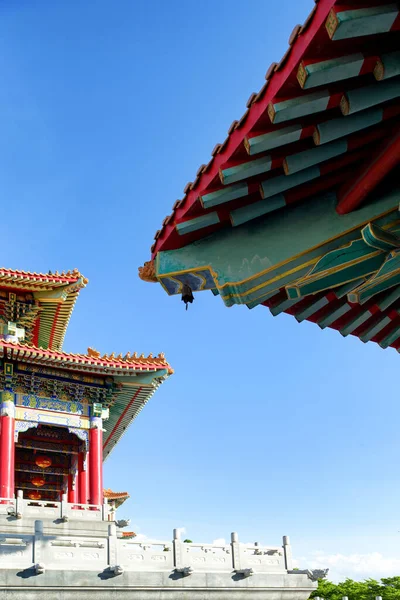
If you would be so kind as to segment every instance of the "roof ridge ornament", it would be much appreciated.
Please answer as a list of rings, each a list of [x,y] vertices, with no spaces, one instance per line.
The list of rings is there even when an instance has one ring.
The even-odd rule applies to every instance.
[[[143,267],[139,267],[138,272],[139,270],[139,276],[143,281],[150,282],[158,282],[156,275],[155,269],[155,265],[153,260],[144,263]]]

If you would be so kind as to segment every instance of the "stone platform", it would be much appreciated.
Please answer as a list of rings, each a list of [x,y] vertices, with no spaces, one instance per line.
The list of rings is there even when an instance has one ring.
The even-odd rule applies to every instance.
[[[33,503],[19,499],[19,505],[12,501],[0,508],[0,600],[81,600],[123,598],[127,600],[256,600],[307,600],[317,584],[313,573],[293,570],[289,538],[283,537],[283,546],[275,547],[239,543],[237,533],[231,534],[231,542],[225,545],[183,543],[175,529],[172,541],[137,541],[133,538],[125,538],[115,522],[107,520],[112,517],[105,507],[93,507],[89,510],[62,503]]]

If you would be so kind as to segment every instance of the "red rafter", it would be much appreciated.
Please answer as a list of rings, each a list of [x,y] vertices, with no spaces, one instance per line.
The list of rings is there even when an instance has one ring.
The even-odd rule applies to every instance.
[[[378,184],[400,161],[400,127],[398,127],[390,138],[383,145],[377,155],[372,156],[374,157],[363,166],[359,173],[341,188],[338,195],[339,201],[336,209],[339,214],[346,214],[352,211],[360,205],[365,198]]]

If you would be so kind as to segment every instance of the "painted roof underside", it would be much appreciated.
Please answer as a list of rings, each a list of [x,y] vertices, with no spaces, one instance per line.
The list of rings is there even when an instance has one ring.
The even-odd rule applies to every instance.
[[[117,386],[113,402],[109,410],[109,419],[104,422],[105,433],[103,439],[103,459],[107,458],[129,426],[143,408],[166,377],[173,372],[162,353],[158,357],[130,355],[116,357],[107,355],[102,357],[94,349],[89,349],[87,355],[69,353],[46,350],[36,347],[31,344],[8,342],[0,339],[0,358],[61,369],[66,371],[67,378],[68,372],[112,376]],[[144,382],[140,376],[150,374],[149,378]]]
[[[345,4],[332,0],[319,0],[302,26],[297,25],[290,36],[288,49],[281,61],[270,66],[266,74],[266,82],[259,92],[251,94],[244,115],[230,126],[226,140],[213,148],[211,162],[199,167],[195,180],[184,187],[184,198],[174,203],[172,214],[166,217],[151,249],[153,259],[159,251],[179,248],[221,229],[233,227],[323,191],[339,189],[350,176],[354,176],[380,147],[384,148],[392,134],[400,113],[400,57],[398,53],[400,46],[400,10],[397,4],[373,1],[348,0]]]
[[[386,163],[390,166],[377,184],[395,183],[394,170],[399,161],[400,69],[400,9],[398,3],[350,0],[345,3],[334,0],[319,0],[302,26],[297,25],[290,36],[288,49],[279,63],[274,63],[267,69],[266,82],[259,92],[251,94],[244,115],[230,126],[225,142],[215,145],[209,164],[200,166],[195,179],[184,188],[184,197],[174,204],[172,214],[165,218],[152,247],[152,260],[140,270],[140,276],[147,281],[156,281],[155,258],[159,252],[181,248],[223,229],[230,229],[268,215],[300,201],[306,203],[320,193],[330,192],[337,197],[337,213],[351,212],[355,207],[345,203],[349,195],[362,191],[365,173],[374,168],[374,161],[385,154]],[[289,299],[283,287],[277,294],[263,303],[275,315],[286,312],[295,316],[298,321],[309,320],[323,328],[332,327],[344,335],[357,335],[363,342],[375,341],[383,348],[392,347],[400,351],[400,308],[399,289],[376,296],[364,305],[352,304],[339,289],[294,300]]]

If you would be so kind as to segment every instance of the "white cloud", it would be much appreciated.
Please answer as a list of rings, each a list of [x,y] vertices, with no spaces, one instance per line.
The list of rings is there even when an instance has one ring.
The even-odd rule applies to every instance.
[[[384,556],[377,552],[366,554],[327,554],[323,552],[316,552],[308,556],[296,561],[296,566],[302,568],[316,569],[323,568],[329,568],[328,579],[335,582],[342,581],[347,578],[357,580],[361,580],[369,578],[379,579],[383,577],[388,577],[395,576],[400,574],[400,558]]]
[[[147,540],[150,538],[144,534],[137,534],[134,539],[134,541],[138,542],[142,542]]]
[[[214,540],[213,540],[212,544],[216,546],[226,546],[227,544],[226,539],[224,538],[218,538]]]

